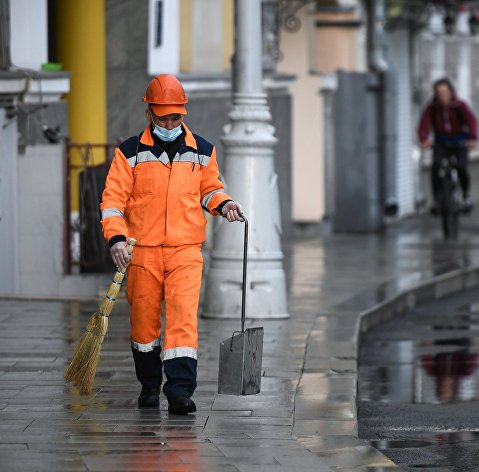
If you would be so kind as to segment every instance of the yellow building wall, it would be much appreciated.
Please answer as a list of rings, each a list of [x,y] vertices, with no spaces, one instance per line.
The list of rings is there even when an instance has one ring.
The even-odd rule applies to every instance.
[[[55,4],[56,24],[55,23],[57,60],[63,64],[63,69],[71,72],[70,93],[66,94],[69,110],[69,136],[74,143],[106,143],[107,135],[106,98],[106,60],[105,37],[105,0],[57,0]],[[93,151],[87,156],[78,151],[72,153],[72,164],[76,166],[82,166],[86,157],[90,166],[105,161],[105,153],[102,149]],[[77,169],[71,172],[72,206],[72,211],[79,211],[79,194],[78,175],[81,169]]]

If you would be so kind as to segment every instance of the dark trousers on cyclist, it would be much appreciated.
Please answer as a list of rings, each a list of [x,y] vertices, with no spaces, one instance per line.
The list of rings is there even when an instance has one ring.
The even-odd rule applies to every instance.
[[[456,159],[458,176],[464,199],[469,198],[470,178],[468,168],[469,150],[465,145],[461,144],[435,142],[433,150],[433,160],[431,178],[432,176],[432,188],[435,201],[438,200],[441,183],[438,173],[442,159],[450,159],[453,157]]]

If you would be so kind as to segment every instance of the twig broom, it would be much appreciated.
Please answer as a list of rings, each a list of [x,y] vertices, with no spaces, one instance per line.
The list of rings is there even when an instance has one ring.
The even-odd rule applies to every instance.
[[[118,268],[112,282],[100,306],[99,311],[95,312],[90,318],[84,334],[83,334],[75,351],[73,358],[64,375],[65,379],[77,387],[81,395],[91,395],[92,388],[100,356],[101,346],[108,328],[108,320],[121,287],[122,282],[124,278],[126,269]],[[128,253],[131,254],[136,243],[136,239],[130,237],[127,241],[128,245]]]

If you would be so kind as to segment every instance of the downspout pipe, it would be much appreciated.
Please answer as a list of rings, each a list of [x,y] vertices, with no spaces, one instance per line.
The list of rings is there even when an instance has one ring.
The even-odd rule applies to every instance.
[[[384,27],[386,15],[384,0],[366,0],[368,18],[367,51],[367,58],[370,71],[377,74],[379,79],[378,100],[378,122],[380,127],[378,135],[380,153],[379,172],[379,188],[384,214],[389,217],[397,214],[398,210],[396,175],[397,147],[397,75],[394,69],[388,62],[385,51],[385,34]]]
[[[9,0],[0,0],[0,70],[9,70],[11,66],[10,45],[10,15]]]
[[[384,36],[384,29],[385,15],[384,0],[366,0],[367,11],[368,15],[368,24],[367,39],[368,55],[367,53],[369,69],[372,71],[380,73],[386,71],[388,68],[388,63],[385,56],[384,45],[385,41]]]

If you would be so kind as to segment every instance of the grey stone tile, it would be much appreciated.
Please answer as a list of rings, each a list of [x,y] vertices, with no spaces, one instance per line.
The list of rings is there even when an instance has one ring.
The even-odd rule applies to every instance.
[[[246,432],[247,437],[257,439],[262,441],[266,439],[266,440],[279,439],[287,439],[291,438],[291,428],[285,429],[275,429],[267,429],[262,431],[254,432]]]
[[[53,472],[86,471],[87,469],[81,457],[76,453],[58,454],[40,453],[32,451],[17,450],[11,451],[5,451],[1,451],[2,470],[13,472],[31,470],[42,472]]]
[[[19,394],[21,390],[21,388],[16,389],[12,389],[8,388],[6,389],[2,388],[0,391],[0,399],[7,399],[9,400]]]
[[[283,466],[265,465],[260,466],[239,466],[238,469],[241,472],[291,472],[291,466]],[[332,470],[329,467],[323,464],[318,463],[313,470],[316,472],[328,472]],[[298,465],[294,467],[294,472],[311,472],[311,466],[308,465],[304,466]]]
[[[261,395],[255,396],[241,397],[222,395],[217,395],[215,398],[212,409],[215,410],[228,410],[226,411],[237,410],[254,409],[260,407],[269,407],[273,405],[277,408],[289,408],[293,406],[293,399],[292,395],[284,395],[282,399],[275,395]]]
[[[204,429],[204,434],[208,435],[212,433],[218,434],[218,432],[223,432],[224,434],[228,434],[228,432],[239,432],[259,434],[272,432],[276,433],[280,432],[291,435],[292,425],[292,421],[279,418],[275,422],[276,418],[263,418],[265,421],[259,421],[259,418],[255,418],[255,421],[228,421],[225,419],[218,419],[216,422],[214,419],[210,418]]]
[[[321,397],[312,395],[298,395],[295,404],[295,417],[297,420],[312,419],[355,419],[355,407],[352,403],[344,402],[324,402]]]
[[[319,393],[325,392],[329,396],[340,395],[344,393],[350,394],[355,391],[356,385],[356,379],[353,374],[335,375],[329,375],[322,373],[304,373],[299,383],[298,392],[299,395],[316,395]]]
[[[390,466],[372,467],[336,467],[332,466],[331,469],[335,472],[402,472],[405,470],[395,465]]]
[[[266,467],[277,466],[281,465],[277,459],[264,453],[264,451],[257,451],[261,452],[253,455],[241,455],[234,457],[227,457],[237,468],[241,470],[245,467],[249,467],[253,468],[256,466]]]
[[[294,425],[293,434],[298,436],[303,435],[327,435],[332,436],[351,435],[356,433],[356,425],[355,421],[349,420],[344,420],[340,421],[336,420],[297,420]]]
[[[7,420],[0,422],[0,432],[20,432],[26,430],[33,421],[32,419],[20,420],[21,419],[17,420]]]
[[[326,372],[343,374],[354,373],[357,371],[357,362],[355,358],[320,357],[309,355],[307,355],[305,360],[304,371],[308,373],[313,373],[315,372],[320,373],[326,371]]]
[[[171,468],[183,465],[179,454],[175,451],[150,452],[138,451],[136,452],[131,452],[105,455],[101,454],[86,455],[82,457],[89,470],[117,470],[122,471],[135,470],[155,471],[167,468]],[[188,470],[187,464],[183,470]]]
[[[21,443],[0,443],[0,459],[3,450],[7,450],[11,453],[13,453],[17,450],[25,451],[30,449],[28,445],[29,444]]]
[[[294,409],[292,405],[290,408],[281,407],[283,408],[278,408],[273,406],[269,408],[263,407],[255,408],[252,412],[252,416],[259,417],[282,418],[292,418],[294,413]]]
[[[263,447],[267,448],[274,447],[297,448],[296,440],[292,437],[284,438],[276,438],[267,439],[259,443],[256,439],[246,438],[239,441],[228,436],[222,436],[218,437],[208,438],[214,444],[221,450],[222,447],[228,447],[232,448],[241,447]]]
[[[339,467],[390,467],[396,465],[392,461],[377,450],[371,446],[356,446],[358,447],[344,448],[316,453],[329,465]]]
[[[350,448],[360,446],[369,446],[369,442],[363,439],[358,438],[356,435],[343,435],[339,436],[335,435],[312,435],[308,436],[298,436],[298,442],[310,451],[315,453],[318,452],[328,451],[339,448]]]
[[[288,466],[293,470],[295,470],[297,466],[302,467],[308,467],[312,470],[316,470],[316,468],[327,465],[324,461],[318,459],[318,457],[312,454],[307,451],[298,451],[288,452],[284,451],[274,456],[283,467]]]
[[[284,441],[283,446],[270,446],[258,445],[258,441],[256,440],[256,444],[248,445],[242,444],[248,441],[240,441],[240,444],[227,446],[222,445],[218,445],[218,449],[228,458],[253,457],[260,456],[264,456],[280,458],[285,455],[292,456],[306,456],[307,452],[299,445],[295,445],[294,441],[288,440],[288,442]]]

